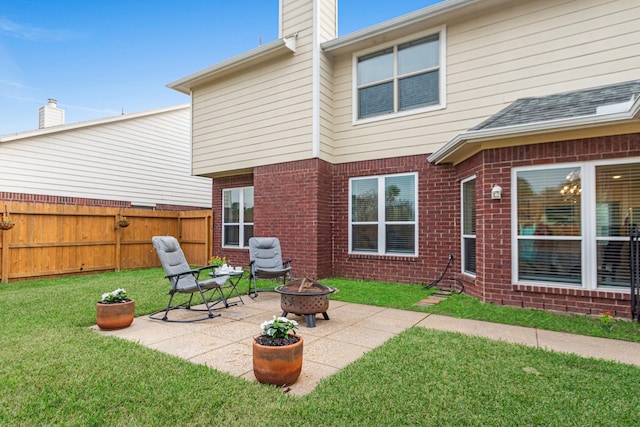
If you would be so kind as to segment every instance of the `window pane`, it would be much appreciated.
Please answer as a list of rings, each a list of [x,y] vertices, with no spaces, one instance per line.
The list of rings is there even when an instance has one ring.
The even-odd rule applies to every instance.
[[[252,222],[254,221],[253,217],[254,203],[253,199],[254,191],[253,187],[249,188],[245,188],[243,196],[244,198],[243,202],[244,204],[244,222]]]
[[[518,172],[517,176],[518,208],[518,233],[523,236],[534,235],[579,236],[581,232],[580,210],[581,200],[581,168],[561,168],[559,169],[546,169]]]
[[[476,180],[472,179],[463,183],[463,234],[468,235],[476,235],[476,199],[475,188]]]
[[[239,225],[224,225],[224,246],[239,246]]]
[[[358,59],[358,86],[364,85],[384,80],[391,79],[393,76],[393,49],[387,49],[376,53],[364,56]]]
[[[378,238],[377,225],[352,225],[352,251],[377,252],[378,250]]]
[[[438,35],[435,35],[398,46],[398,74],[401,75],[431,68],[439,66],[439,46]]]
[[[574,283],[581,283],[581,240],[568,240],[558,239],[558,236],[581,236],[581,170],[578,166],[566,168],[531,170],[518,172],[517,177],[518,259],[519,279],[549,282]]]
[[[224,202],[224,223],[237,223],[240,221],[240,217],[239,202],[240,194],[239,190],[227,190],[223,192]]]
[[[395,177],[387,177],[385,180],[385,221],[413,221],[415,218],[415,176],[397,176]]]
[[[359,118],[364,118],[380,114],[391,113],[394,111],[393,102],[393,83],[391,82],[385,83],[360,89],[359,90]]]
[[[581,241],[537,240],[521,240],[518,242],[519,258],[519,279],[548,282],[577,283],[581,283]]]
[[[462,222],[463,244],[463,262],[462,267],[464,272],[475,274],[476,272],[476,191],[476,179],[471,179],[462,183],[462,201],[463,217]]]
[[[464,272],[476,274],[476,238],[464,238],[463,242]]]
[[[415,225],[386,225],[386,253],[396,253],[405,254],[409,253],[413,254],[415,251]]]
[[[243,229],[244,231],[244,246],[247,247],[249,246],[249,239],[254,236],[253,235],[253,224],[245,224]]]
[[[378,220],[378,180],[374,178],[375,179],[361,179],[352,181],[352,222],[374,222]]]
[[[399,111],[430,105],[434,105],[439,103],[439,78],[438,71],[434,71],[423,74],[417,75],[399,80]]]
[[[629,268],[630,263],[628,230],[630,225],[640,224],[640,163],[596,166],[596,219],[598,278],[598,286],[617,286],[628,287],[630,283]]]

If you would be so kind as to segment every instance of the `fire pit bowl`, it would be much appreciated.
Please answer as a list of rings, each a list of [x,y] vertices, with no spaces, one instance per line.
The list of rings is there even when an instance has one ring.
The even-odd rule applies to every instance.
[[[333,287],[323,285],[316,281],[305,278],[289,282],[287,284],[276,287],[275,291],[281,294],[281,308],[283,311],[282,316],[285,317],[289,312],[298,315],[304,315],[307,327],[312,328],[316,326],[315,317],[316,313],[322,313],[325,320],[330,320],[327,312],[329,301],[328,295],[336,291]]]

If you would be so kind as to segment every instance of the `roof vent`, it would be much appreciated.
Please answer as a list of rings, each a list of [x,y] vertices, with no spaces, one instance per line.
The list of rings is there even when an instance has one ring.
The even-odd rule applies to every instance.
[[[636,99],[636,95],[632,95],[629,101],[624,102],[620,103],[606,105],[600,106],[596,108],[596,114],[599,115],[618,113],[624,112],[628,112],[633,105]]]

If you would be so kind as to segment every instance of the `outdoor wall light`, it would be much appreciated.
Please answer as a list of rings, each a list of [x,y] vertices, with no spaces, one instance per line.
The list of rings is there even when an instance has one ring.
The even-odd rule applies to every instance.
[[[491,191],[491,198],[494,200],[501,200],[502,193],[502,189],[500,186],[496,185],[494,185]]]

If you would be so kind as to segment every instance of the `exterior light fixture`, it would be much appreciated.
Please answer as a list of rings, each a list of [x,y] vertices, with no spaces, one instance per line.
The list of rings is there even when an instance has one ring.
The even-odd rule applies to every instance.
[[[491,198],[494,200],[501,200],[502,193],[502,189],[500,186],[496,185],[494,185],[491,191]]]

